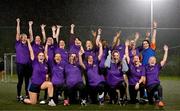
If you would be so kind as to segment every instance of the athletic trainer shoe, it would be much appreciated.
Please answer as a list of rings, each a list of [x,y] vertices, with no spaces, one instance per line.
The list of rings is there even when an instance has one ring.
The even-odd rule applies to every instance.
[[[84,99],[81,100],[81,105],[83,106],[87,106],[86,100]]]
[[[47,103],[46,100],[41,100],[39,103],[39,104],[44,105]]]
[[[24,100],[23,96],[17,96],[16,98],[18,102],[20,102]]]
[[[102,94],[98,96],[99,103],[100,105],[104,105],[104,91]]]
[[[67,99],[65,100],[64,101],[64,106],[66,106],[70,105],[69,102],[69,100]]]
[[[48,103],[49,106],[56,106],[55,102],[54,102],[52,98]]]

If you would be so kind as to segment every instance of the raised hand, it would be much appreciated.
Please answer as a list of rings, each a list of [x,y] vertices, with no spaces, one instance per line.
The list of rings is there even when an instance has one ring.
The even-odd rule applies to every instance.
[[[71,28],[74,28],[76,26],[73,24],[71,24]]]
[[[53,32],[54,31],[56,30],[56,26],[53,26],[51,27]]]
[[[139,39],[140,34],[138,33],[140,32],[136,32],[135,35],[135,40]]]
[[[163,49],[164,47],[164,51],[168,51],[168,46],[166,45],[164,45]]]
[[[93,36],[94,37],[98,36],[97,35],[96,31],[92,30],[91,32]]]
[[[33,21],[29,21],[29,25],[32,25],[33,23]]]
[[[58,25],[55,26],[58,28],[62,28],[64,26]]]
[[[127,40],[125,42],[125,46],[129,46],[130,42],[131,41]]]
[[[20,21],[19,17],[18,19],[17,17],[16,22],[18,22],[19,24]]]
[[[146,37],[150,37],[150,32],[146,32]]]
[[[116,33],[116,37],[120,37],[121,31],[119,31]]]
[[[157,22],[155,20],[153,23],[153,28],[157,28]]]
[[[47,26],[44,24],[42,24],[41,27],[43,29]]]
[[[99,36],[102,32],[102,29],[100,28],[98,28],[98,34]]]

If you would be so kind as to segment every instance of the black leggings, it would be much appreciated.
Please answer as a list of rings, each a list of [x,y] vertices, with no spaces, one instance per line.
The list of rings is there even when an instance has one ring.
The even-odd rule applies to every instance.
[[[124,99],[124,98],[126,91],[126,83],[123,81],[121,81],[114,87],[109,86],[109,91],[108,92],[110,97],[110,101],[112,101],[112,100],[116,102],[118,99],[118,95],[116,91],[116,90],[120,90],[120,99]]]
[[[85,86],[83,83],[84,82],[80,82],[78,83],[72,87],[68,87],[67,85],[67,90],[65,92],[69,98],[70,103],[77,103],[77,98],[76,100],[77,95],[77,91],[79,91],[80,96],[79,94],[80,98],[81,99],[86,99],[86,94],[87,96]]]
[[[60,84],[58,85],[53,85],[54,87],[54,91],[53,98],[55,103],[57,104],[58,102],[58,96],[60,93],[61,95],[64,90],[64,99],[67,99],[67,95],[65,93],[66,88],[65,84]]]
[[[154,103],[153,98],[157,101],[163,100],[162,99],[163,94],[162,91],[162,86],[159,84],[153,84],[147,87],[147,89],[148,99],[150,104],[153,104]]]
[[[89,86],[88,88],[88,92],[92,103],[95,104],[97,103],[97,94],[101,95],[104,91],[105,92],[106,87],[106,83],[105,82],[101,82],[96,86]]]
[[[140,98],[143,98],[144,97],[144,93],[145,89],[143,84],[140,84],[139,89],[140,90],[136,90],[135,88],[135,85],[129,85],[129,91],[130,99],[131,103],[136,103],[136,100],[138,91],[140,91]]]
[[[32,72],[32,68],[30,64],[21,64],[17,63],[17,74],[18,78],[17,89],[17,96],[20,96],[21,95],[21,91],[23,82],[24,77],[25,79],[25,88],[26,96],[28,96],[28,90],[29,80],[31,76]]]

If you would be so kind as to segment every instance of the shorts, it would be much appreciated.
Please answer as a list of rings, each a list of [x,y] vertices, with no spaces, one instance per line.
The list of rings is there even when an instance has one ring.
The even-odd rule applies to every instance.
[[[35,84],[31,83],[30,82],[30,87],[27,89],[31,92],[36,93],[40,93],[40,85]]]

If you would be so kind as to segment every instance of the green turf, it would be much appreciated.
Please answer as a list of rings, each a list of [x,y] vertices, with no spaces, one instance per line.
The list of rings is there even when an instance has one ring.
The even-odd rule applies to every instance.
[[[34,105],[27,105],[22,103],[18,103],[16,100],[16,83],[14,82],[0,82],[0,110],[155,110],[160,109],[152,105],[138,105],[140,104],[133,105],[129,105],[129,104],[126,106],[113,105],[105,104],[104,106],[94,105],[88,104],[88,106],[83,107],[79,105],[71,105],[67,107],[66,107],[61,104],[55,107],[50,107],[46,105],[38,105],[40,104]],[[175,77],[161,77],[162,84],[163,88],[164,96],[164,100],[166,104],[166,106],[162,109],[165,110],[180,110],[180,79]],[[162,110],[161,108],[160,110]]]

